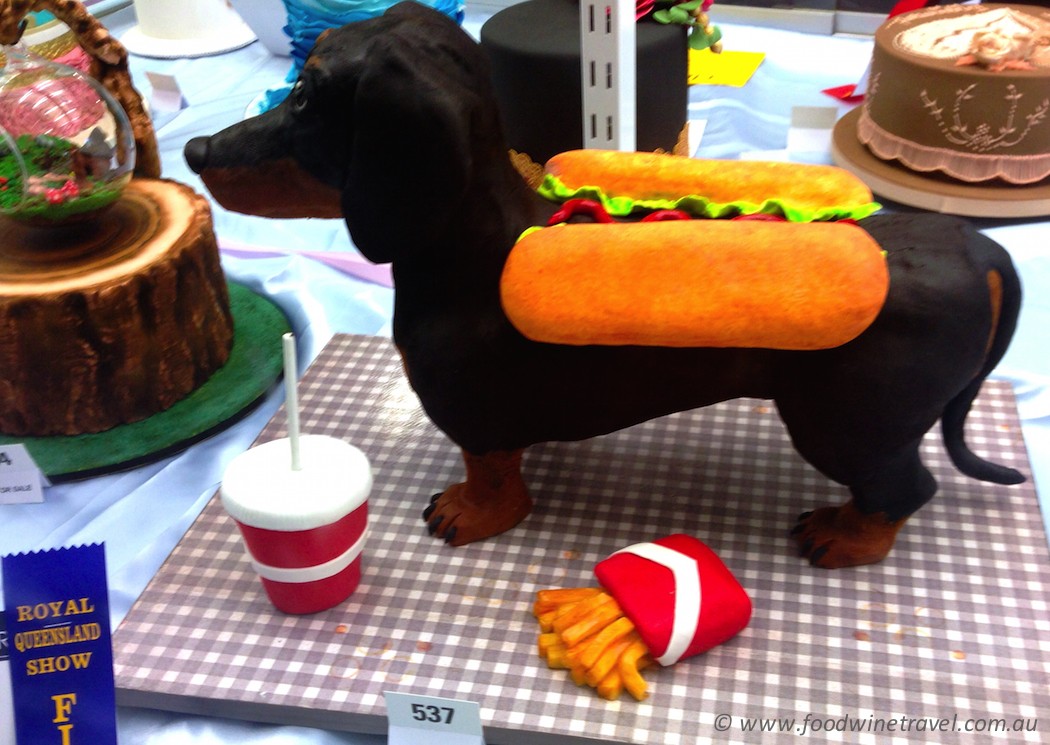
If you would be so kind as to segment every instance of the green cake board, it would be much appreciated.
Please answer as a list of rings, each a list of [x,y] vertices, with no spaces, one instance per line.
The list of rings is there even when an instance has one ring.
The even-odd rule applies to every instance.
[[[234,320],[234,341],[228,362],[212,375],[205,384],[171,407],[144,420],[116,427],[100,433],[65,436],[35,437],[0,435],[0,445],[23,443],[36,463],[52,482],[93,476],[137,466],[176,452],[234,422],[253,408],[271,388],[281,375],[283,362],[281,336],[290,330],[289,322],[279,308],[268,299],[239,284],[229,283],[231,309]]]

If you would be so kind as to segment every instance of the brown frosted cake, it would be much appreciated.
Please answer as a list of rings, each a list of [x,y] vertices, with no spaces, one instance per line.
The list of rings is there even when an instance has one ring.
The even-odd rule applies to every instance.
[[[174,404],[204,383],[227,360],[234,336],[227,290],[206,200],[184,185],[165,180],[133,179],[121,199],[95,221],[62,228],[39,228],[4,219],[0,225],[0,433],[12,435],[68,435],[97,432],[148,417]]]
[[[908,12],[891,18],[876,32],[869,87],[857,128],[859,140],[879,159],[897,161],[913,171],[942,174],[966,183],[1004,182],[1012,184],[1036,184],[1050,177],[1050,9],[1031,6],[989,4],[939,6]]]

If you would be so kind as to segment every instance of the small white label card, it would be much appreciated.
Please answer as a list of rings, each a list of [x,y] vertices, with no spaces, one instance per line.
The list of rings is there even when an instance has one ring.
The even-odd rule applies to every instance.
[[[869,86],[871,67],[870,61],[869,63],[855,87],[853,91],[853,96],[862,96],[866,94]]]
[[[388,745],[418,745],[421,741],[430,745],[484,745],[479,703],[474,702],[392,692],[384,692],[388,715]]]
[[[830,152],[830,148],[834,125],[837,118],[837,111],[834,107],[796,106],[791,108],[791,124],[787,138],[787,150],[792,153]]]
[[[691,157],[698,157],[697,153],[701,144],[707,125],[707,119],[689,119],[687,123],[688,128],[687,131],[689,153]]]
[[[51,485],[23,444],[19,444],[0,445],[0,504],[37,503],[44,502],[43,487]]]
[[[174,76],[160,73],[147,71],[145,74],[151,85],[152,89],[151,105],[155,110],[165,112],[177,112],[186,107],[186,103],[177,80]]]

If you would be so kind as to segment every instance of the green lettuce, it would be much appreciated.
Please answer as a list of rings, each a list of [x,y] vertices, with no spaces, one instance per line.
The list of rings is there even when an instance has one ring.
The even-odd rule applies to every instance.
[[[637,199],[627,196],[610,196],[597,186],[568,187],[553,175],[547,173],[537,192],[548,200],[559,203],[578,198],[599,201],[611,216],[625,217],[637,212],[648,212],[665,209],[677,209],[699,218],[732,218],[740,215],[767,214],[782,216],[790,222],[832,221],[846,219],[860,220],[881,209],[881,205],[874,202],[842,206],[831,206],[816,208],[800,207],[782,199],[770,199],[760,203],[741,201],[719,203],[698,195],[688,195],[673,200],[661,199]]]

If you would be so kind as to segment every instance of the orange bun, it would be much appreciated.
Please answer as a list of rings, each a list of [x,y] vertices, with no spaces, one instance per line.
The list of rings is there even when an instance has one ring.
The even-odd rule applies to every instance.
[[[809,209],[866,204],[872,201],[873,195],[865,184],[848,171],[832,166],[777,162],[697,159],[665,154],[592,150],[574,150],[555,155],[546,163],[545,170],[571,189],[587,186],[600,187],[609,197],[631,197],[638,200],[670,200],[693,195],[706,198],[717,203],[746,202],[760,204],[767,200],[780,200],[803,209]]]
[[[888,292],[889,272],[881,248],[865,231],[851,224],[696,220],[643,223],[563,225],[527,233],[512,250],[502,274],[501,293],[505,314],[522,334],[535,341],[574,345],[645,345],[679,347],[745,347],[808,350],[839,346],[858,336],[877,316]]]

